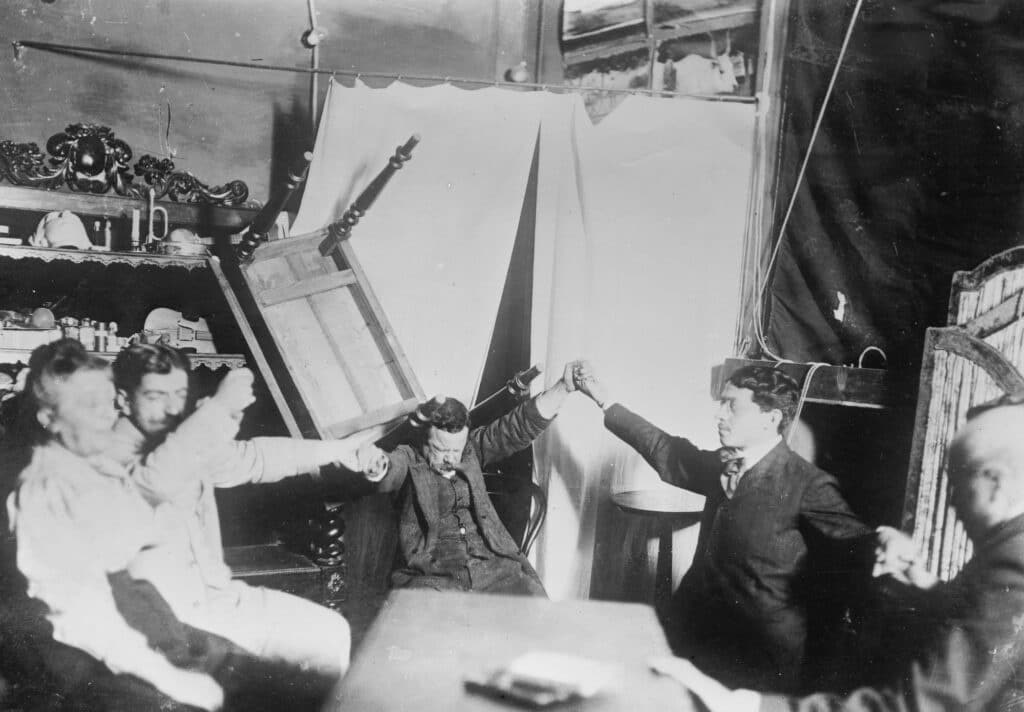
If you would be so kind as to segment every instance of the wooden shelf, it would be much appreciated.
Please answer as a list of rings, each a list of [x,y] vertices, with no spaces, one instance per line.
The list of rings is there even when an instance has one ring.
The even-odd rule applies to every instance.
[[[0,257],[15,259],[39,259],[45,262],[58,261],[80,264],[88,262],[104,264],[126,264],[133,267],[144,266],[154,266],[164,268],[172,267],[190,269],[207,269],[207,257],[167,255],[139,252],[109,252],[93,250],[79,250],[10,245],[0,245]]]
[[[238,354],[208,354],[188,353],[188,358],[193,367],[203,367],[212,370],[217,370],[223,367],[232,368],[239,368],[246,365],[246,359],[244,355]],[[0,363],[19,363],[27,365],[33,349],[9,349],[0,349]],[[117,352],[93,352],[111,361],[117,356]]]
[[[758,24],[758,0],[742,0],[731,7],[696,11],[678,16],[655,24],[649,34],[645,33],[642,23],[626,29],[620,28],[608,32],[605,39],[600,38],[601,32],[589,37],[575,37],[567,39],[563,53],[565,63],[571,65],[619,55],[649,47],[657,48],[661,42]]]
[[[820,367],[814,372],[805,402],[831,405],[878,409],[896,407],[913,407],[916,401],[916,387],[911,388],[901,379],[888,370],[829,365]],[[777,363],[768,361],[729,358],[712,371],[712,398],[718,398],[720,386],[733,372],[746,365],[761,365],[776,366],[802,384],[812,364],[798,363]]]
[[[114,195],[102,195],[4,185],[0,185],[0,205],[3,209],[26,210],[41,212],[69,210],[79,215],[113,218],[130,217],[133,209],[141,210],[143,217],[149,213],[146,201]],[[168,221],[174,225],[186,225],[205,230],[211,229],[237,231],[249,225],[260,209],[254,207],[229,207],[168,201],[158,201],[158,206],[167,209]]]
[[[743,0],[732,7],[699,11],[661,22],[654,26],[653,35],[657,41],[670,40],[756,24],[758,20],[758,3],[754,0]]]

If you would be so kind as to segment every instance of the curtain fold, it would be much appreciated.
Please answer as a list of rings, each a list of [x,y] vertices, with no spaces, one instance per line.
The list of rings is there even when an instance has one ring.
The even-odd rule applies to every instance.
[[[616,399],[674,434],[686,435],[702,446],[716,447],[710,391],[711,368],[731,353],[739,298],[739,278],[752,147],[754,108],[748,105],[632,96],[596,127],[580,119],[582,108],[563,124],[543,123],[541,179],[558,173],[559,185],[542,182],[538,208],[537,253],[551,261],[546,273],[535,271],[533,349],[551,365],[548,380],[557,379],[556,366],[575,356],[588,356]],[[554,598],[647,598],[651,590],[652,538],[644,523],[617,512],[608,500],[611,492],[666,487],[641,458],[604,429],[600,410],[579,397],[570,401],[535,449],[538,469],[549,490],[549,515],[537,549],[537,564],[548,591]],[[676,532],[675,573],[677,580],[693,555],[696,527]],[[546,173],[543,161],[556,162],[565,170]],[[693,507],[699,509],[703,500],[694,494]],[[557,159],[560,150],[574,155]],[[543,204],[553,194],[555,206]]]
[[[310,232],[339,217],[409,134],[421,133],[422,142],[353,231],[352,245],[426,393],[447,393],[470,402],[482,370],[515,237],[534,148],[539,141],[531,331],[532,360],[546,363],[546,384],[556,381],[567,360],[588,357],[618,400],[665,428],[711,448],[716,446],[709,388],[712,367],[731,353],[738,306],[740,264],[751,161],[753,105],[631,96],[597,126],[590,124],[579,95],[487,89],[470,91],[444,86],[422,89],[396,83],[382,90],[331,84],[325,104],[303,201],[292,233]],[[549,492],[548,519],[533,555],[551,597],[641,599],[649,596],[652,539],[644,524],[615,511],[608,498],[613,491],[665,486],[641,459],[604,429],[600,410],[582,396],[573,396],[534,449],[537,479]],[[676,577],[688,564],[696,534],[694,527],[677,533]]]
[[[470,91],[448,85],[420,88],[395,82],[384,89],[371,89],[358,82],[351,89],[332,81],[326,97],[301,206],[291,231],[294,235],[309,232],[337,219],[387,163],[397,147],[416,132],[422,137],[411,159],[393,177],[371,209],[352,230],[351,243],[426,395],[447,394],[471,404],[483,366],[516,234],[525,189],[538,130],[541,104],[539,97],[492,88]]]

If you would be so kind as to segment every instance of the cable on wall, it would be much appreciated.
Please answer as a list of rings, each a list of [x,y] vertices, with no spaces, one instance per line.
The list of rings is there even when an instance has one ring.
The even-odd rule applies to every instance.
[[[316,9],[315,0],[307,0],[307,5],[310,27],[304,34],[302,40],[304,45],[311,50],[310,95],[310,118],[314,134],[318,124],[319,76],[319,48],[321,41],[327,36],[327,31],[318,25],[317,20],[318,13]]]
[[[815,121],[809,142],[800,165],[795,184],[782,221],[766,268],[760,280],[756,295],[753,318],[756,339],[764,354],[777,361],[786,361],[771,350],[765,337],[763,320],[769,282],[801,185],[804,179],[809,160],[828,106],[864,0],[857,0],[841,46],[820,108]],[[761,235],[757,234],[757,243],[760,244]],[[759,220],[755,228],[760,229]]]
[[[593,93],[642,95],[747,104],[756,104],[756,97],[727,95],[689,94],[648,89],[589,88],[555,84],[521,82],[493,81],[447,76],[436,76],[357,71],[326,68],[308,68],[196,57],[69,45],[30,40],[15,40],[12,44],[16,55],[20,60],[24,60],[24,49],[29,48],[70,55],[88,54],[173,61],[260,70],[348,77],[356,79],[375,79],[406,82],[441,83],[472,86],[510,88],[520,90],[528,88],[556,93],[570,93],[589,94]]]

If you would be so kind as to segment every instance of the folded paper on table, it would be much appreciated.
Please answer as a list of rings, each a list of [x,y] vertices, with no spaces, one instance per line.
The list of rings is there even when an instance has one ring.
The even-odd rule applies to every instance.
[[[615,676],[615,667],[609,664],[573,655],[542,651],[532,651],[513,659],[510,663],[479,678],[467,678],[466,685],[469,690],[495,696],[532,707],[544,707],[576,699],[591,697],[606,687]]]

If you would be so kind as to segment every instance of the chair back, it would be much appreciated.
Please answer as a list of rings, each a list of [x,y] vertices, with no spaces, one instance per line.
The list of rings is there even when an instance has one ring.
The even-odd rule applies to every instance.
[[[541,487],[530,479],[498,473],[483,473],[488,494],[502,522],[524,555],[528,555],[546,517],[547,503],[546,495]]]

